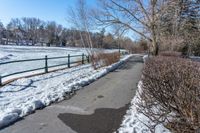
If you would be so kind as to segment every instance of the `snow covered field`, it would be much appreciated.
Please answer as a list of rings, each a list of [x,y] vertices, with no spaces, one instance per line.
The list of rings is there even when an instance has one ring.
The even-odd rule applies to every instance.
[[[50,57],[67,56],[68,54],[73,55],[78,55],[87,54],[86,50],[83,48],[69,48],[49,47],[43,47],[23,46],[16,46],[0,45],[0,63],[3,62],[17,60],[21,60],[39,58],[44,58],[46,54],[49,58]],[[2,65],[0,65],[0,75],[2,76],[16,72],[38,68],[43,68],[45,65],[44,59],[40,61],[23,62],[17,63]],[[63,58],[63,59],[52,60],[48,60],[48,66],[56,65],[61,64],[67,64],[67,58]],[[9,77],[3,79],[3,82],[13,78],[19,77],[36,73],[40,72],[44,72],[44,70],[40,70],[42,71],[32,72],[30,72],[26,74],[22,74]],[[78,58],[72,58],[69,60],[74,61],[79,61],[81,57],[76,57]],[[115,50],[105,50],[109,52]]]
[[[32,78],[27,78],[19,79],[5,86],[0,89],[0,128],[10,124],[18,119],[27,115],[31,113],[35,110],[49,105],[53,102],[63,100],[68,94],[74,90],[80,89],[82,87],[92,82],[111,71],[117,67],[132,55],[127,55],[118,62],[112,65],[95,70],[92,68],[90,64],[80,66],[60,71],[58,71],[38,76],[30,77]]]
[[[46,54],[48,57],[67,56],[68,54],[73,55],[81,55],[82,53],[86,54],[86,52],[84,49],[76,48],[62,48],[50,47],[52,48],[43,47],[17,46],[6,46],[0,45],[0,62],[3,62],[17,60],[31,59],[38,58],[44,58]],[[21,71],[28,70],[36,68],[41,68],[45,66],[45,64],[44,60],[39,61],[23,62],[10,64],[2,65],[0,67],[0,73],[2,76],[5,75],[16,72]],[[48,64],[51,65],[67,63],[67,59],[65,57],[64,59],[54,60],[49,61]],[[75,57],[74,60],[76,60]]]

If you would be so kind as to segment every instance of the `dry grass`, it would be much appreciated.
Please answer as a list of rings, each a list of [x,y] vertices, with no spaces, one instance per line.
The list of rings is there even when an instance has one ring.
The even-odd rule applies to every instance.
[[[155,57],[147,61],[144,67],[142,80],[143,84],[143,90],[141,94],[142,102],[139,104],[141,108],[140,112],[147,116],[154,122],[157,124],[161,123],[165,123],[165,126],[173,132],[182,133],[194,133],[200,131],[200,63],[194,62],[190,60],[181,58],[173,57],[167,57],[161,56],[159,57]],[[159,111],[154,111],[158,109]]]
[[[92,66],[96,69],[100,68],[101,67],[108,66],[119,61],[120,59],[120,53],[116,52],[112,53],[96,53],[96,54],[91,56],[91,58]]]

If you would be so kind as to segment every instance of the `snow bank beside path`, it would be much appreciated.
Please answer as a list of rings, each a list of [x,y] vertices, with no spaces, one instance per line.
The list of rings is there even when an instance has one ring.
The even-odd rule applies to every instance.
[[[43,108],[51,104],[52,102],[64,100],[65,96],[75,90],[77,90],[86,85],[87,85],[111,71],[115,69],[133,55],[126,56],[118,62],[112,65],[98,69],[99,70],[94,70],[91,65],[84,65],[77,67],[60,71],[55,72],[29,78],[25,78],[17,80],[5,86],[0,89],[0,129],[14,122],[20,118],[32,113],[37,109]]]
[[[130,108],[127,110],[126,115],[125,115],[121,125],[117,132],[118,133],[151,133],[150,128],[149,130],[148,125],[153,125],[153,122],[147,117],[143,114],[138,111],[139,108],[138,104],[141,100],[139,96],[139,92],[143,91],[142,90],[142,82],[141,80],[138,84],[138,89],[134,98],[132,99]],[[172,133],[167,129],[161,124],[160,124],[155,127],[155,133]],[[149,56],[148,55],[144,55],[143,58],[144,64],[149,58]]]
[[[138,90],[136,93],[135,97],[132,99],[130,108],[129,109],[124,117],[123,121],[117,133],[151,133],[150,129],[146,126],[149,125],[153,124],[152,123],[149,118],[142,114],[143,113],[138,112],[138,108],[139,108],[137,104],[140,100],[138,91],[140,91],[141,90],[141,86],[142,82],[140,81],[138,85]],[[159,125],[157,125],[155,129],[155,133],[172,133],[161,124]]]

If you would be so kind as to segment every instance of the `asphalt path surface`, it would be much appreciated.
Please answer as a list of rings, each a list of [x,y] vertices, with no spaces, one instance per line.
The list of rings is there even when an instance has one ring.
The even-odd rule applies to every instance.
[[[142,61],[142,57],[138,56],[132,56],[126,63],[122,64],[119,68],[96,81],[89,85],[76,92],[70,99],[62,101],[63,102],[53,104],[41,110],[38,110],[34,113],[30,115],[25,117],[17,122],[1,130],[0,129],[0,133],[111,133],[117,130],[119,127],[125,114],[131,100],[134,96],[137,89],[137,84],[141,77],[141,72],[143,65]]]

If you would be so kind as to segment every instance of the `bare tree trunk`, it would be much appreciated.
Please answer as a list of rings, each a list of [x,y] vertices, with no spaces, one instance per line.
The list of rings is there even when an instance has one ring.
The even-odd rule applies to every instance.
[[[3,41],[1,36],[0,39],[0,44],[3,44]]]
[[[93,43],[90,35],[90,31],[91,25],[89,23],[88,13],[86,9],[87,9],[86,5],[85,0],[78,0],[78,5],[77,7],[79,8],[75,9],[71,8],[70,12],[70,16],[69,17],[71,18],[69,18],[72,23],[78,30],[81,40],[82,45],[85,49],[87,51],[88,55],[93,56],[91,55],[95,54],[95,52],[93,48]]]
[[[6,45],[8,45],[8,38],[6,38]]]
[[[155,38],[152,40],[152,55],[156,55],[154,56],[158,55],[159,48],[158,43]]]
[[[152,54],[154,55],[158,55],[158,42],[156,41],[158,41],[157,37],[158,33],[156,33],[156,27],[157,29],[156,23],[156,19],[155,21],[156,17],[156,12],[155,14],[156,10],[155,12],[156,8],[155,10],[156,6],[157,0],[152,0],[151,2],[151,6],[152,10],[151,8],[152,12],[151,14],[152,16],[151,15],[152,20],[151,25],[152,29],[151,27],[152,35],[152,48],[153,46],[152,51],[153,49]]]

